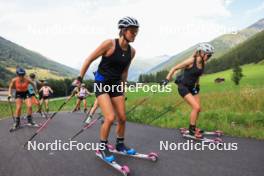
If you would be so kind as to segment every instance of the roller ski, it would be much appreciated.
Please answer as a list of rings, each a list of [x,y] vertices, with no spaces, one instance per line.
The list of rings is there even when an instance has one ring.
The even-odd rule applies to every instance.
[[[27,123],[25,125],[29,127],[38,128],[42,125],[40,125],[38,124],[33,121],[31,116],[28,116],[27,119]]]
[[[203,133],[201,132],[203,131],[197,128],[193,127],[188,129],[185,131],[180,131],[182,132],[181,133],[183,137],[184,138],[191,139],[196,141],[200,141],[208,143],[221,143],[224,141],[220,138],[212,138],[214,139],[204,137]],[[188,132],[185,132],[187,131],[188,130]]]
[[[136,150],[132,149],[117,150],[113,145],[108,145],[109,151],[115,154],[123,155],[136,158],[149,160],[155,162],[158,160],[158,154],[153,152],[152,152],[148,154],[142,154],[137,152]]]
[[[11,128],[10,127],[9,132],[13,132],[18,130],[27,126],[28,127],[37,128],[41,127],[41,124],[38,124],[32,121],[32,118],[28,118],[28,122],[25,123],[25,121],[22,125],[20,122],[20,118],[17,118],[15,122]]]
[[[223,131],[218,130],[214,131],[207,131],[199,129],[197,129],[201,134],[206,135],[219,136],[217,137],[223,136],[224,132],[223,134]],[[189,129],[185,128],[181,128],[179,129],[181,133],[182,134],[189,134]]]
[[[96,152],[96,156],[97,156],[105,162],[111,166],[123,175],[126,176],[128,176],[130,172],[129,168],[127,167],[129,166],[123,165],[123,166],[119,164],[115,161],[115,158],[113,154],[111,154],[107,146],[107,144],[104,150],[97,150]]]
[[[220,138],[212,138],[214,139],[204,137],[198,138],[192,135],[188,134],[182,134],[183,138],[190,139],[197,141],[202,141],[208,143],[223,143],[223,140]]]
[[[37,128],[41,127],[42,124],[35,124],[37,123],[33,124],[26,123],[18,126],[14,125],[9,129],[9,132],[14,132],[25,127],[33,128]]]
[[[24,128],[24,126],[19,124],[20,125],[14,124],[13,125],[9,130],[10,133],[14,132],[20,129]]]
[[[33,122],[29,123],[24,124],[29,127],[36,128],[42,127],[40,126],[43,124],[39,123],[40,124]]]

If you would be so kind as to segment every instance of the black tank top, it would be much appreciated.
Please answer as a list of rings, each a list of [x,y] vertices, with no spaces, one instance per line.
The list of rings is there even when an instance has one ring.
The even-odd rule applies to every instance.
[[[203,74],[204,70],[204,63],[202,63],[202,67],[201,69],[197,67],[197,63],[196,60],[197,60],[195,57],[193,65],[191,68],[186,68],[184,71],[182,80],[182,84],[189,86],[194,86],[197,81],[198,81],[199,77]]]
[[[98,70],[99,74],[102,76],[104,80],[119,80],[123,79],[121,77],[124,70],[130,63],[132,59],[131,54],[131,49],[130,45],[128,45],[128,49],[125,51],[120,47],[118,39],[115,39],[115,49],[112,55],[108,57],[103,56],[99,65]]]

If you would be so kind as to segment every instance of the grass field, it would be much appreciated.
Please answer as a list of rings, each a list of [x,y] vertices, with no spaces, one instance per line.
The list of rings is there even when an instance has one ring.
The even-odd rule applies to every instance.
[[[230,70],[208,75],[204,75],[201,79],[201,93],[202,111],[199,118],[198,127],[208,130],[213,130],[218,129],[224,131],[224,133],[228,135],[255,138],[264,140],[264,67],[263,61],[258,64],[250,64],[242,67],[244,76],[239,86],[236,86],[232,83],[231,78],[232,71]],[[182,101],[182,99],[178,94],[176,85],[172,83],[173,92],[165,93],[159,93],[149,97],[147,101],[128,115],[128,120],[130,121],[158,126],[168,128],[174,128],[187,127],[189,123],[189,119],[190,107],[185,103],[175,106],[178,103]],[[151,94],[142,91],[138,93],[127,93],[126,96],[128,97],[127,106],[127,110]],[[0,106],[1,113],[0,118],[10,116],[10,112],[6,103],[1,103]],[[63,100],[59,100],[50,102],[50,110],[55,111],[63,102]],[[75,101],[73,98],[63,109],[65,111],[69,111],[73,109]],[[225,78],[225,82],[221,84],[215,84],[214,79],[218,77]],[[94,97],[88,97],[88,104],[92,104]],[[157,119],[155,118],[165,111],[169,111]]]

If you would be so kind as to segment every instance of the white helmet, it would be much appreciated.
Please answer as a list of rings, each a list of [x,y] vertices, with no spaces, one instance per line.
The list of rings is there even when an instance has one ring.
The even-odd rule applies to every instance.
[[[129,17],[125,17],[121,19],[120,19],[118,23],[118,27],[119,29],[124,28],[130,27],[131,26],[135,27],[139,27],[139,23],[138,22],[135,18]]]
[[[214,48],[211,44],[207,43],[201,43],[197,45],[199,46],[195,49],[198,51],[203,51],[207,54],[213,54],[214,52]]]

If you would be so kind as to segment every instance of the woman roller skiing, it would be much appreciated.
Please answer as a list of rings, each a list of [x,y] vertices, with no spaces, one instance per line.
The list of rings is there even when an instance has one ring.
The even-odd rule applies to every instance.
[[[99,150],[102,158],[109,163],[115,160],[115,158],[107,146],[110,129],[114,121],[116,116],[118,120],[118,124],[116,130],[117,137],[116,140],[116,150],[131,154],[137,153],[134,149],[127,147],[124,142],[125,138],[126,115],[125,108],[125,101],[124,92],[119,90],[118,87],[122,87],[124,82],[127,80],[128,72],[129,67],[131,62],[135,55],[135,49],[131,47],[129,43],[133,42],[137,36],[139,25],[137,20],[130,17],[126,17],[119,20],[118,25],[119,30],[120,28],[119,38],[115,39],[110,39],[103,42],[85,61],[80,72],[80,77],[83,78],[89,67],[93,61],[102,56],[102,58],[97,71],[95,74],[95,93],[99,105],[102,110],[105,120],[100,130],[100,142],[104,148]],[[111,87],[110,91],[106,91],[105,87]]]
[[[44,102],[45,104],[45,108],[47,113],[49,113],[49,99],[51,95],[52,93],[53,95],[53,89],[52,91],[51,87],[49,87],[47,82],[45,81],[44,80],[44,84],[39,91],[42,95],[40,103],[42,107],[42,103]]]
[[[200,76],[203,74],[205,65],[214,52],[214,48],[211,44],[207,43],[202,43],[200,44],[199,44],[195,51],[194,55],[189,58],[181,63],[178,64],[173,67],[168,74],[165,80],[162,81],[162,85],[167,85],[172,78],[172,77],[176,72],[177,71],[181,69],[184,69],[183,73],[177,77],[175,82],[178,86],[178,92],[183,99],[191,106],[192,110],[190,115],[189,134],[195,137],[196,138],[202,138],[202,131],[195,127],[198,119],[199,114],[201,110],[201,106],[199,92],[200,91],[199,80]]]
[[[85,84],[84,83],[80,83],[82,84],[78,84],[73,90],[72,93],[68,99],[73,98],[71,97],[76,96],[77,98],[76,104],[75,107],[72,112],[74,112],[78,110],[79,109],[80,109],[81,102],[83,102],[84,106],[84,113],[86,113],[87,109],[87,104],[86,97],[92,94],[87,90],[89,89],[85,88]]]
[[[17,76],[10,81],[9,88],[8,99],[9,101],[12,96],[12,89],[14,88],[16,92],[15,93],[16,108],[15,115],[15,122],[13,126],[10,130],[11,131],[15,130],[19,128],[20,128],[20,118],[23,101],[24,99],[26,104],[27,110],[27,118],[28,124],[26,125],[33,126],[39,127],[38,126],[32,119],[32,104],[30,95],[28,90],[28,86],[31,85],[35,91],[36,94],[37,92],[37,90],[34,83],[29,79],[25,77],[26,73],[26,72],[23,68],[19,67],[16,70],[16,72]]]

